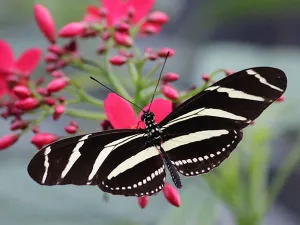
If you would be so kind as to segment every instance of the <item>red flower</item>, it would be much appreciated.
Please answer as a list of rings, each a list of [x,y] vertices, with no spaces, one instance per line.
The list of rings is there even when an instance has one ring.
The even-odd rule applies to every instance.
[[[142,20],[146,22],[142,25],[141,30],[142,33],[146,33],[150,26],[154,33],[158,33],[160,30],[160,26],[167,22],[168,22],[169,18],[165,13],[161,12],[155,12],[149,15],[150,11],[154,6],[155,0],[102,0],[102,7],[100,10],[95,6],[88,6],[86,16],[85,14],[84,21],[87,22],[100,22],[106,19],[106,24],[110,27],[117,26],[125,19],[126,22],[129,18],[130,24],[136,24]]]
[[[13,52],[9,44],[5,41],[0,39],[0,94],[0,98],[7,93],[11,93],[6,83],[8,76],[14,74],[21,75],[23,76],[18,78],[20,78],[20,83],[26,83],[24,80],[28,75],[32,73],[37,66],[40,60],[43,51],[39,48],[32,48],[25,50],[17,60],[14,59]]]
[[[129,128],[136,129],[138,124],[141,129],[145,127],[141,120],[142,112],[139,114],[138,119],[135,115],[135,113],[130,103],[113,93],[110,93],[107,97],[104,102],[104,107],[105,113],[112,126],[116,129]],[[162,121],[172,110],[172,102],[164,99],[158,98],[153,101],[152,105],[150,110],[155,114],[155,121],[158,123]],[[148,110],[149,106],[148,104],[144,109],[145,111]]]

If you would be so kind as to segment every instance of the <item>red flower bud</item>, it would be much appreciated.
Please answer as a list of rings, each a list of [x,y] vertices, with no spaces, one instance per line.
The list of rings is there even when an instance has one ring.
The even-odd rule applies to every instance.
[[[23,129],[27,128],[30,122],[28,121],[19,120],[15,120],[15,121],[11,123],[10,130],[15,131],[13,130]]]
[[[45,97],[43,100],[43,102],[49,106],[51,106],[55,105],[56,101],[54,98],[49,97]]]
[[[162,25],[168,22],[169,20],[169,18],[167,14],[161,11],[155,11],[153,12],[148,16],[147,21],[152,22],[157,24]]]
[[[56,106],[53,113],[53,120],[58,120],[60,117],[65,111],[65,106],[60,104],[61,105],[56,105]]]
[[[36,134],[32,137],[31,142],[33,144],[39,149],[40,149],[45,145],[50,144],[55,141],[58,140],[59,137],[53,134],[49,133],[38,133]]]
[[[127,47],[131,47],[133,43],[133,42],[129,35],[125,33],[115,32],[114,35],[114,39],[117,44],[123,46]]]
[[[64,103],[66,99],[66,97],[64,96],[59,96],[58,100],[59,100],[60,103]]]
[[[58,34],[60,37],[67,38],[74,37],[83,34],[83,33],[85,29],[85,24],[80,22],[73,22],[66,25],[62,28],[59,30]]]
[[[14,144],[18,139],[19,138],[19,134],[7,134],[9,135],[5,135],[0,138],[0,150],[6,149],[7,148]]]
[[[45,78],[44,77],[41,77],[37,78],[37,79],[35,83],[36,83],[36,86],[39,86],[43,84],[45,80]]]
[[[163,193],[165,197],[169,202],[170,203],[175,206],[178,207],[180,206],[180,196],[177,190],[170,184],[166,182],[166,183],[163,189]]]
[[[33,127],[32,130],[33,133],[39,133],[39,126],[37,125]]]
[[[158,55],[156,53],[152,53],[146,56],[149,60],[154,61],[157,59],[158,59]]]
[[[176,51],[170,48],[162,48],[160,49],[159,49],[157,53],[159,57],[164,57],[164,59],[167,55],[169,51],[169,55],[168,57],[174,56],[176,52],[174,52]]]
[[[63,59],[61,60],[59,60],[56,64],[56,69],[59,69],[64,67],[70,62],[68,61],[72,61],[69,59],[65,60]]]
[[[57,45],[52,45],[48,47],[48,51],[53,53],[59,56],[63,55],[64,53],[64,49]]]
[[[104,31],[101,36],[102,40],[106,41],[110,39],[111,35],[109,31]]]
[[[147,206],[149,199],[149,197],[147,196],[141,196],[143,197],[138,197],[138,203],[141,208],[145,208]]]
[[[45,62],[48,63],[55,62],[59,60],[59,58],[56,54],[50,53],[48,53],[45,57]]]
[[[55,79],[50,82],[47,86],[47,88],[48,92],[53,93],[53,92],[57,92],[64,89],[68,84],[69,83],[69,79],[63,78],[57,78],[59,79]]]
[[[126,23],[122,22],[118,23],[115,25],[115,30],[120,32],[124,32],[127,33],[129,31],[130,27],[130,25]]]
[[[179,79],[179,75],[176,73],[171,72],[164,74],[162,78],[163,81],[166,82],[173,82],[178,80]]]
[[[142,33],[149,35],[153,35],[159,33],[160,29],[160,27],[159,26],[155,26],[154,24],[147,23],[149,24],[144,25],[141,29],[142,29]]]
[[[113,65],[120,66],[126,63],[127,61],[127,57],[118,55],[116,56],[114,56],[109,59],[110,63]]]
[[[74,134],[78,131],[78,127],[72,126],[73,125],[69,125],[65,127],[65,131],[70,134]]]
[[[3,119],[7,119],[10,115],[10,113],[8,112],[3,112],[2,111],[1,116]]]
[[[50,73],[56,70],[57,69],[57,65],[53,64],[48,64],[46,67],[46,72],[49,73]]]
[[[23,99],[28,97],[32,95],[32,94],[28,87],[22,85],[18,85],[14,87],[13,90],[14,93],[18,98]]]
[[[40,103],[40,101],[38,99],[30,97],[28,97],[28,98],[16,101],[15,104],[15,105],[17,108],[25,111],[34,109],[38,107]]]
[[[226,70],[228,69],[224,70],[225,75],[228,76],[236,72],[232,70]]]
[[[35,19],[41,31],[48,40],[49,42],[54,43],[55,43],[56,39],[55,34],[55,25],[51,14],[47,8],[42,5],[38,4],[37,3],[34,7],[34,11]]]
[[[178,97],[178,93],[176,89],[175,88],[168,84],[163,84],[165,85],[162,85],[161,89],[163,94],[168,98],[172,100],[176,100]]]
[[[210,80],[210,76],[208,74],[204,74],[203,73],[202,78],[205,82],[209,82]]]
[[[103,120],[100,124],[104,132],[106,130],[112,129],[112,126],[109,120]]]
[[[285,96],[283,95],[279,97],[276,101],[277,102],[281,102],[285,100]]]
[[[46,88],[42,87],[39,87],[37,90],[38,93],[43,96],[49,96],[49,93]]]
[[[67,76],[63,73],[63,72],[59,70],[56,70],[51,73],[51,74],[53,78],[59,78]]]
[[[78,128],[79,127],[78,123],[74,120],[73,119],[70,123],[70,125]]]
[[[78,45],[76,39],[72,39],[70,42],[64,45],[64,50],[68,52],[73,53],[77,51],[78,47]]]
[[[101,55],[102,54],[106,52],[107,50],[108,49],[104,46],[99,46],[97,49],[97,53]]]

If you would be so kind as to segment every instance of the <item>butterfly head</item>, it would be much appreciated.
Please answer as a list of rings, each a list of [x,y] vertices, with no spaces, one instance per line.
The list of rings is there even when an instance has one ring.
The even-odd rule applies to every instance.
[[[141,116],[141,120],[146,124],[150,122],[154,122],[154,117],[155,119],[154,113],[149,111],[148,111],[144,112],[145,113]]]

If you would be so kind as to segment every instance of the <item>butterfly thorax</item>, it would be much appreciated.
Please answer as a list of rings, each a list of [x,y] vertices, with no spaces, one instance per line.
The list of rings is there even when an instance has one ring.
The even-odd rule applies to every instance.
[[[147,135],[150,140],[157,141],[160,145],[161,141],[161,137],[162,138],[161,134],[162,132],[160,127],[155,121],[155,116],[152,112],[148,111],[146,111],[142,116],[141,118],[144,123],[145,123]]]

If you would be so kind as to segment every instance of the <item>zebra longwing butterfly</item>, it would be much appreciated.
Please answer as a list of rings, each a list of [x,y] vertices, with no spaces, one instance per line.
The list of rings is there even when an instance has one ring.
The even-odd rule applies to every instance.
[[[42,185],[63,185],[67,184],[82,185],[96,185],[103,191],[116,195],[133,196],[152,195],[160,191],[164,186],[166,175],[166,165],[177,188],[182,187],[179,173],[185,176],[195,176],[208,172],[222,163],[237,146],[243,136],[242,130],[261,114],[268,106],[282,95],[286,89],[287,79],[283,71],[269,67],[257,67],[240,71],[217,82],[180,105],[169,114],[159,125],[154,122],[154,114],[150,111],[143,112],[142,121],[146,124],[146,129],[130,129],[112,130],[87,134],[60,140],[42,148],[33,158],[28,166],[28,172],[32,179]]]

